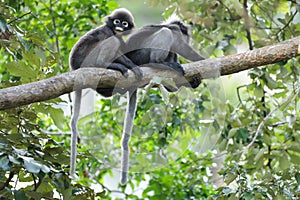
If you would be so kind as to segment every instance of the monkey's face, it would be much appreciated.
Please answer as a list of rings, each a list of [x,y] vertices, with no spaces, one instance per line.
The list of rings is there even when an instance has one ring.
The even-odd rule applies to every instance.
[[[134,19],[132,15],[127,9],[123,8],[119,8],[119,9],[114,10],[106,19],[105,21],[107,26],[110,27],[113,32],[118,35],[126,35],[130,33],[133,30],[134,26]]]
[[[127,20],[115,18],[116,19],[112,19],[113,27],[113,32],[114,30],[115,34],[120,35],[125,35],[130,33],[128,32],[130,32],[132,28]]]

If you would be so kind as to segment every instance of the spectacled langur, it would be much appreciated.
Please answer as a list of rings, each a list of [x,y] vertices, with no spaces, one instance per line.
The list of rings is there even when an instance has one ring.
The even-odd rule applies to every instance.
[[[125,47],[127,52],[125,55],[129,58],[136,64],[140,66],[146,64],[151,67],[162,69],[171,69],[176,70],[179,74],[184,75],[184,71],[178,60],[178,54],[191,61],[197,61],[205,59],[189,45],[190,36],[189,31],[189,27],[182,22],[177,16],[173,15],[165,22],[161,24],[146,25],[133,34],[127,39]],[[136,107],[136,91],[131,91],[131,96],[127,105],[126,117],[124,124],[124,130],[121,144],[122,148],[121,177],[121,183],[125,184],[128,178],[129,158],[129,154],[128,143],[130,139]],[[198,87],[201,82],[201,77],[195,77],[189,84],[185,84],[185,86],[190,86],[194,88]],[[173,91],[175,90],[171,89],[169,90]]]
[[[128,75],[128,69],[132,70],[139,81],[142,77],[142,73],[138,66],[135,64],[122,53],[121,49],[124,48],[125,43],[122,36],[129,34],[134,27],[134,19],[131,13],[126,8],[121,8],[113,11],[110,15],[105,18],[105,24],[88,32],[79,39],[70,52],[69,61],[71,70],[75,70],[81,68],[95,67],[113,69],[121,72],[126,78]],[[73,107],[73,112],[71,120],[71,130],[72,134],[71,141],[71,153],[70,174],[73,175],[75,171],[76,164],[77,144],[77,140],[79,136],[77,126],[80,108],[82,91],[81,89],[75,89],[75,97]],[[114,88],[96,88],[97,92],[105,97],[109,97],[113,95]],[[129,92],[129,97],[131,100],[131,92]],[[134,96],[131,101],[136,101]]]

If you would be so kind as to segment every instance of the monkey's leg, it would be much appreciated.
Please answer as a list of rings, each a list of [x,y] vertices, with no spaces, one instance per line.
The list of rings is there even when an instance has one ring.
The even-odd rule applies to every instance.
[[[142,45],[146,48],[151,48],[150,55],[150,63],[159,63],[163,65],[152,65],[152,67],[160,69],[170,69],[170,68],[178,72],[182,75],[184,75],[184,71],[182,67],[179,63],[172,60],[174,62],[169,62],[170,58],[168,57],[171,55],[176,55],[172,52],[170,52],[171,50],[172,45],[174,41],[172,30],[171,30],[167,28],[161,28],[161,29],[149,37],[148,41],[144,44]]]
[[[149,48],[151,49],[150,56],[150,63],[159,63],[164,62],[167,58],[173,42],[173,35],[171,30],[167,28],[161,28],[160,30],[155,33],[151,36],[149,38],[142,46],[144,47],[142,48]]]
[[[121,145],[122,149],[121,172],[121,183],[122,185],[126,184],[128,178],[129,162],[129,142],[133,126],[133,124],[135,116],[137,100],[137,89],[133,89],[135,90],[129,90],[127,94],[128,94],[128,102],[126,110],[126,114],[124,122]]]
[[[76,166],[76,162],[77,146],[77,140],[79,136],[77,127],[80,109],[81,99],[82,94],[82,90],[76,90],[75,92],[75,96],[74,100],[72,117],[71,122],[71,134],[72,132],[71,139],[71,148],[70,167],[70,174],[73,175],[74,175]]]

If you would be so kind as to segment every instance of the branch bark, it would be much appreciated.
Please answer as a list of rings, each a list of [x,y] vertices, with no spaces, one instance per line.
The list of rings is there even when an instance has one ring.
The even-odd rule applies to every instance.
[[[98,68],[86,68],[80,69],[47,79],[27,84],[6,88],[0,90],[0,110],[12,108],[36,102],[52,99],[64,94],[69,93],[77,89],[102,87],[101,88],[125,87],[126,88],[135,85],[141,87],[147,84],[153,77],[157,76],[169,78],[175,78],[175,82],[185,82],[190,80],[196,76],[201,76],[203,79],[216,78],[220,76],[227,75],[253,68],[282,61],[285,61],[300,54],[300,37],[295,37],[295,38],[273,45],[238,54],[217,58],[208,59],[183,65],[185,72],[186,72],[185,77],[179,77],[175,72],[167,70],[158,70],[147,67],[142,67],[142,69],[144,76],[142,81],[137,82],[132,72],[129,72],[129,78],[124,78],[119,72],[111,70]]]

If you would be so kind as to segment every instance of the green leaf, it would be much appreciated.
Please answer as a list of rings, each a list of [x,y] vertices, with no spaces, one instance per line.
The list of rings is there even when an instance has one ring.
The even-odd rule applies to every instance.
[[[267,75],[265,75],[266,81],[266,85],[272,90],[278,88],[278,83],[269,76]]]
[[[285,14],[289,12],[290,12],[290,8],[289,3],[288,1],[280,1],[279,0],[280,4],[278,7],[278,12]]]
[[[32,65],[38,68],[40,67],[40,64],[41,62],[39,58],[36,54],[34,54],[32,50],[30,51],[24,51],[23,53],[23,57]]]
[[[10,169],[9,160],[7,156],[4,156],[0,158],[0,168],[4,170],[4,171],[8,171],[6,170]]]
[[[15,191],[14,192],[14,196],[15,200],[28,200],[28,198],[24,192],[23,191],[19,191],[17,190]]]
[[[171,16],[175,11],[177,7],[175,6],[169,6],[165,11],[163,14],[164,18],[167,18]]]
[[[228,134],[228,138],[231,138],[235,136],[237,132],[237,128],[234,128],[230,129],[230,130]]]
[[[296,182],[297,180],[298,185],[300,185],[300,173],[296,173],[295,176]]]
[[[163,87],[160,83],[159,88],[162,95],[163,101],[167,104],[169,104],[169,94],[167,90],[166,91],[165,87]]]
[[[239,141],[241,138],[243,142],[246,142],[249,136],[249,135],[248,131],[244,128],[241,128],[237,130],[237,140]]]
[[[23,158],[24,162],[24,167],[28,172],[36,174],[40,172],[41,166],[41,164],[36,161],[32,158],[23,156],[20,157]]]
[[[279,163],[279,168],[282,170],[286,169],[290,167],[290,162],[288,158],[288,154],[284,153],[282,157],[280,158]]]
[[[224,187],[222,191],[225,195],[229,195],[232,191],[229,187]]]
[[[225,175],[225,179],[224,180],[226,184],[229,184],[236,179],[237,176],[238,175],[233,173],[229,173]]]
[[[62,130],[64,128],[64,124],[65,118],[63,110],[61,109],[50,107],[46,110],[49,112],[49,113],[54,123],[58,128]]]
[[[262,98],[264,94],[264,93],[263,89],[259,86],[257,87],[256,87],[254,91],[254,95],[258,98]]]
[[[10,73],[15,76],[21,77],[22,80],[27,81],[34,80],[36,77],[38,73],[31,68],[31,67],[27,65],[23,62],[22,61],[18,62],[15,61],[7,63],[7,68]]]
[[[9,155],[8,157],[9,157],[10,162],[14,163],[15,164],[20,164],[21,162],[17,159],[14,157]]]
[[[260,150],[257,154],[256,154],[254,159],[256,162],[262,158],[265,152],[265,149]]]
[[[106,4],[109,9],[109,10],[113,10],[117,8],[119,6],[117,2],[113,1],[108,1]]]
[[[50,168],[45,165],[41,165],[40,167],[42,171],[46,174],[50,172]]]
[[[0,30],[3,32],[5,32],[7,28],[7,25],[4,19],[1,17],[0,20]]]
[[[297,165],[300,165],[300,156],[295,155],[293,154],[289,154],[290,158],[291,158],[291,162]]]

